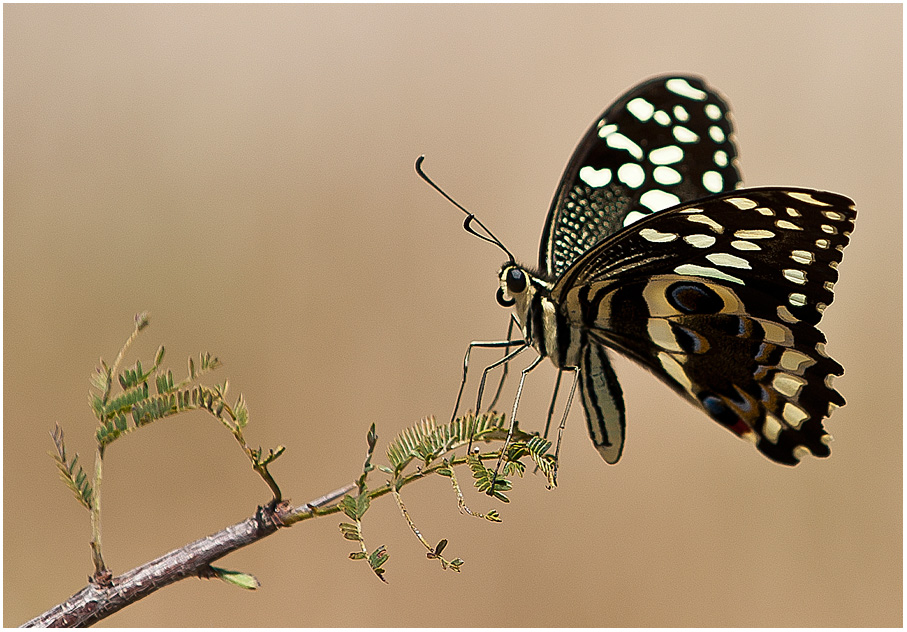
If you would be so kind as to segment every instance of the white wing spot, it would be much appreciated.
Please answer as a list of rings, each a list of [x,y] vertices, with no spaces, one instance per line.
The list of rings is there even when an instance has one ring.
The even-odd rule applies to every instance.
[[[609,147],[617,149],[623,149],[629,152],[632,156],[638,160],[642,160],[643,154],[642,150],[637,144],[627,137],[619,133],[612,133],[607,136],[606,143]]]
[[[838,212],[834,211],[822,211],[823,215],[829,219],[836,221],[841,221],[845,219],[844,215]]]
[[[812,263],[816,260],[814,254],[808,251],[802,250],[792,250],[790,257],[791,259],[798,263],[807,265]]]
[[[683,78],[673,78],[666,81],[665,86],[668,90],[681,96],[700,101],[705,100],[707,96],[705,92],[692,86]]]
[[[637,211],[632,211],[628,213],[623,222],[624,227],[628,226],[639,220],[649,216],[649,214],[644,213]]]
[[[785,305],[779,305],[776,310],[779,318],[784,322],[793,323],[799,322],[799,319],[792,315]]]
[[[691,215],[687,217],[688,221],[704,224],[710,227],[714,232],[719,234],[723,233],[723,227],[718,223],[706,215],[698,214],[696,215]]]
[[[743,210],[755,208],[758,204],[746,198],[729,198],[725,200],[725,201],[734,205],[739,209]]]
[[[763,329],[765,341],[784,346],[793,344],[793,336],[791,331],[787,328],[772,321],[760,319],[753,319],[759,322]]]
[[[694,143],[699,141],[699,136],[694,132],[685,127],[679,125],[674,127],[672,131],[674,136],[679,142],[686,143]]]
[[[661,110],[657,110],[653,117],[656,122],[663,126],[667,126],[671,123],[671,119],[667,112]]]
[[[790,281],[797,284],[804,285],[806,282],[806,275],[805,271],[794,269],[783,269],[782,272],[783,276]]]
[[[610,124],[602,126],[599,130],[598,134],[600,138],[605,138],[616,131],[619,127],[615,124]]]
[[[770,208],[766,207],[759,207],[755,209],[758,213],[759,213],[765,216],[772,216],[774,215],[774,211]]]
[[[723,178],[720,173],[713,171],[706,171],[702,177],[702,181],[705,188],[712,193],[719,193],[723,188]]]
[[[739,250],[746,251],[761,250],[761,247],[754,243],[747,241],[740,240],[736,240],[731,242],[732,247]]]
[[[815,348],[818,354],[826,358],[829,358],[825,348],[825,343],[821,342],[820,342],[815,345]]]
[[[709,135],[714,142],[719,143],[723,143],[726,139],[725,133],[720,127],[716,126],[710,126],[709,131]]]
[[[748,261],[740,257],[726,253],[712,253],[705,256],[713,264],[724,267],[730,267],[744,269],[752,269]]]
[[[716,242],[715,238],[709,235],[701,234],[694,234],[692,235],[688,235],[684,237],[684,241],[697,248],[707,248],[712,246]]]
[[[824,381],[825,385],[830,389],[834,389],[833,383],[836,377],[836,376],[832,374],[828,374],[825,378]]]
[[[792,223],[785,220],[777,220],[774,225],[780,228],[790,230],[802,230],[802,228]]]
[[[765,230],[739,230],[734,233],[734,236],[740,239],[768,239],[776,237],[773,232]]]
[[[805,457],[812,455],[812,453],[809,448],[803,445],[796,445],[792,451],[792,455],[797,461],[801,461]]]
[[[620,181],[632,188],[637,188],[642,185],[645,179],[645,171],[638,163],[624,163],[618,170],[617,176]]]
[[[651,228],[645,228],[640,231],[640,236],[650,242],[657,243],[664,243],[673,241],[679,237],[679,235],[675,233],[663,233]]]
[[[777,443],[778,438],[783,427],[779,419],[770,413],[766,413],[765,420],[761,431],[763,436],[770,442],[774,444]]]
[[[829,248],[830,245],[830,241],[826,239],[819,239],[815,241],[817,248],[825,249]]]
[[[800,217],[802,216],[800,212],[795,209],[790,207],[786,207],[786,211],[789,216],[793,218]]]
[[[804,420],[808,419],[809,415],[803,410],[792,403],[789,402],[785,404],[782,414],[784,418],[793,428],[798,429]],[[807,449],[803,446],[796,446],[795,451],[800,448]]]
[[[664,166],[659,166],[654,169],[653,177],[657,182],[663,185],[671,185],[679,183],[682,178],[679,172],[672,168]]]
[[[715,151],[714,158],[713,158],[716,165],[720,167],[726,167],[728,164],[728,157],[726,152],[722,150]]]
[[[804,353],[791,349],[787,349],[783,353],[779,362],[779,366],[789,372],[800,373],[810,366],[815,365],[815,361]]]
[[[667,165],[676,163],[682,160],[684,156],[684,152],[679,146],[673,145],[663,147],[652,150],[649,154],[649,161],[657,165]]]
[[[827,304],[820,302],[819,302],[815,305],[816,309],[819,313],[823,313],[828,306]]]
[[[831,281],[827,281],[823,283],[824,290],[825,289],[829,291],[833,291],[834,282]]]
[[[789,298],[789,303],[793,306],[801,307],[806,305],[807,300],[805,295],[801,293],[791,293],[788,298]]]
[[[837,229],[830,225],[825,224],[821,225],[821,230],[826,233],[831,234],[837,234]]]
[[[704,107],[706,116],[713,120],[719,120],[722,115],[721,109],[717,105],[713,104],[708,104]]]
[[[789,196],[797,200],[807,203],[822,206],[830,206],[832,205],[818,200],[814,198],[811,194],[807,193],[797,192],[787,192]]]
[[[656,212],[679,204],[680,200],[678,196],[656,189],[644,192],[640,197],[640,203],[650,209],[651,211]]]
[[[675,274],[712,278],[737,283],[741,285],[745,285],[744,281],[738,278],[716,269],[692,264],[684,264],[676,267],[674,270]]]
[[[626,108],[632,115],[642,122],[648,121],[654,113],[655,109],[651,103],[642,98],[638,97],[627,103]]]
[[[606,186],[612,180],[612,173],[610,169],[606,168],[598,170],[590,166],[586,166],[579,170],[579,176],[585,183],[594,188]]]
[[[676,119],[682,122],[685,122],[689,120],[689,115],[685,108],[680,105],[676,105],[673,109],[674,115]]]

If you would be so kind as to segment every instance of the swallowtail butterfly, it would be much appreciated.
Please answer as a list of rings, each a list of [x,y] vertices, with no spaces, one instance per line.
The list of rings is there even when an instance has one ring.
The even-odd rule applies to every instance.
[[[673,75],[657,77],[637,85],[612,104],[582,138],[561,179],[544,227],[538,269],[519,264],[498,239],[467,211],[467,230],[499,246],[511,259],[501,268],[498,303],[510,308],[524,339],[469,345],[514,348],[495,367],[531,346],[539,355],[523,372],[523,376],[547,356],[559,370],[572,372],[580,393],[592,441],[607,463],[617,463],[624,446],[625,410],[621,389],[606,348],[617,351],[637,361],[731,432],[753,442],[766,457],[791,466],[807,454],[828,457],[830,439],[821,422],[845,400],[832,386],[832,378],[843,374],[843,367],[825,353],[825,336],[815,327],[832,299],[838,266],[855,222],[854,202],[838,194],[801,188],[780,187],[741,189],[729,110],[724,100],[698,77]],[[470,227],[474,221],[487,233],[485,237]]]

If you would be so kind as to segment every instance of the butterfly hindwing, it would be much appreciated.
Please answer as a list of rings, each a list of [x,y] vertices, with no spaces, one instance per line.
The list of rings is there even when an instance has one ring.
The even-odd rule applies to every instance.
[[[582,138],[565,171],[553,200],[542,236],[539,265],[551,277],[558,277],[579,257],[602,240],[635,220],[677,204],[735,188],[740,181],[729,109],[723,98],[698,77],[682,75],[664,75],[641,83],[623,95],[605,111]]]
[[[552,300],[566,306],[569,321],[587,330],[591,339],[621,351],[640,362],[734,433],[752,439],[763,453],[776,461],[794,465],[806,451],[817,456],[829,455],[823,419],[844,400],[831,385],[832,378],[843,373],[842,367],[824,352],[825,336],[816,327],[823,311],[832,301],[838,266],[856,217],[852,201],[836,194],[802,189],[758,188],[722,194],[657,213],[608,238],[585,254],[559,279],[552,292]]]

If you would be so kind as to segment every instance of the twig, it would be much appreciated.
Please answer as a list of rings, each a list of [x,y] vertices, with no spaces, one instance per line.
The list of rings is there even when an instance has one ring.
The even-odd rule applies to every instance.
[[[188,577],[211,577],[210,564],[232,552],[270,535],[287,524],[338,511],[336,504],[344,495],[356,488],[356,484],[349,484],[301,506],[292,508],[285,504],[272,507],[259,508],[254,516],[211,535],[184,546],[112,579],[109,588],[90,583],[64,602],[22,625],[21,627],[79,627],[90,626],[165,586]]]

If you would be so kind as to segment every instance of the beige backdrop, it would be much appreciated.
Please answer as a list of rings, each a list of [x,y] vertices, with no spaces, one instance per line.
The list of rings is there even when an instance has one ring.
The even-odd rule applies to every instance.
[[[4,6],[4,625],[17,625],[76,592],[90,572],[88,517],[56,478],[48,432],[57,421],[90,465],[94,420],[86,404],[87,381],[100,355],[112,362],[138,310],[150,310],[153,322],[129,356],[149,360],[160,343],[180,375],[187,355],[210,349],[227,364],[220,373],[251,405],[250,442],[289,449],[273,469],[288,496],[302,503],[357,477],[369,424],[377,423],[380,445],[425,414],[449,415],[467,341],[502,336],[508,316],[493,301],[501,252],[461,231],[462,215],[415,177],[412,161],[424,151],[430,173],[485,221],[523,260],[534,261],[547,206],[569,155],[590,122],[623,90],[654,73],[698,72],[726,94],[735,112],[745,182],[827,188],[854,197],[860,215],[823,328],[848,374],[837,383],[850,404],[830,418],[834,455],[793,468],[778,466],[686,404],[644,371],[619,359],[629,418],[625,458],[611,468],[592,449],[578,408],[566,428],[559,489],[549,493],[538,476],[519,481],[499,526],[459,515],[447,481],[429,480],[406,490],[410,511],[430,540],[450,539],[447,552],[467,560],[460,575],[429,561],[388,497],[376,502],[365,523],[369,544],[389,547],[388,586],[346,555],[355,548],[341,537],[336,516],[305,523],[227,558],[222,565],[256,574],[264,586],[255,593],[200,579],[179,582],[104,622],[122,626],[505,626],[803,626],[900,625],[902,608],[901,242],[902,238],[902,8],[896,5],[336,6]],[[250,515],[269,495],[225,430],[200,413],[159,423],[112,446],[105,471],[104,528],[107,561],[118,573]],[[548,364],[531,377],[521,408],[524,424],[541,429],[554,373]],[[468,498],[478,511],[494,506],[474,493]]]

